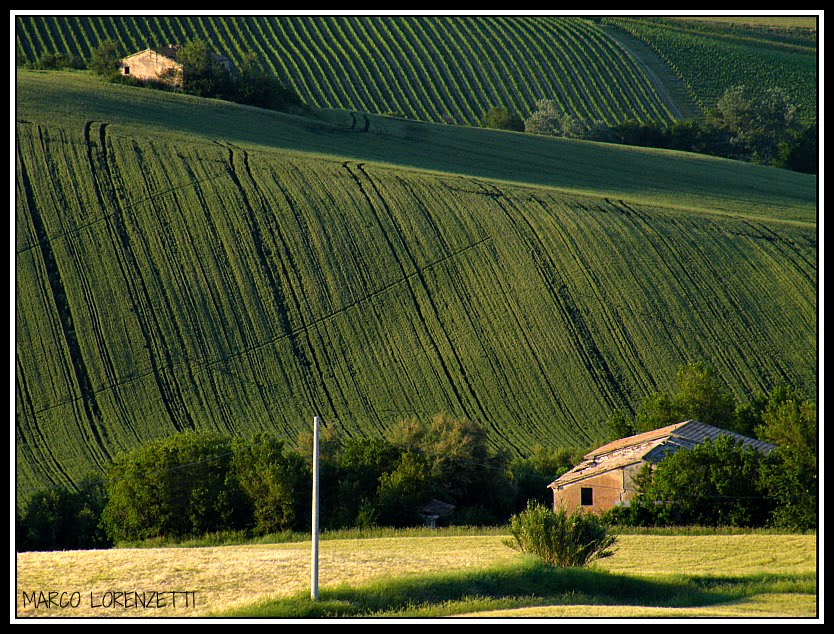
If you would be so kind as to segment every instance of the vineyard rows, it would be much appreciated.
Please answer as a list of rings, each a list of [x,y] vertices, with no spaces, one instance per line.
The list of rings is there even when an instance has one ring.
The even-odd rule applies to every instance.
[[[630,408],[650,392],[668,388],[680,363],[701,358],[712,365],[738,395],[784,380],[813,386],[816,369],[816,235],[809,225],[696,214],[473,177],[415,171],[352,160],[329,160],[218,141],[175,141],[160,135],[134,135],[128,127],[91,120],[79,126],[18,121],[16,143],[16,439],[20,493],[50,482],[69,483],[117,452],[178,430],[210,429],[241,436],[269,428],[293,440],[317,413],[346,436],[379,434],[403,418],[445,412],[486,422],[496,443],[524,455],[535,445],[585,447],[600,435],[603,420],[614,408]]]
[[[102,40],[113,39],[125,54],[155,46],[201,38],[237,62],[250,50],[288,86],[314,107],[342,108],[382,114],[392,113],[427,121],[477,124],[490,107],[504,104],[527,118],[540,98],[555,100],[566,112],[586,120],[614,124],[627,119],[668,123],[672,116],[635,60],[592,22],[579,18],[521,16],[517,17],[403,16],[54,16],[16,16],[16,52],[19,63],[32,61],[45,52],[60,52],[85,60]]]
[[[805,45],[786,44],[776,35],[752,37],[749,30],[740,33],[724,27],[704,25],[695,28],[682,23],[667,20],[609,19],[612,23],[649,44],[686,84],[692,96],[704,110],[709,110],[729,87],[739,85],[758,90],[779,87],[800,110],[801,117],[809,122],[817,119],[818,79],[816,39],[805,39]]]

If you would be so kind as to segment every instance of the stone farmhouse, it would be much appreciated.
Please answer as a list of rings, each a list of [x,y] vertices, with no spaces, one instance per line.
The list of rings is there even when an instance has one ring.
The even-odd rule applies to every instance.
[[[177,86],[182,84],[182,66],[177,60],[177,54],[182,46],[177,44],[169,44],[163,47],[149,48],[122,58],[118,71],[120,74],[133,77],[141,81],[162,81]],[[233,69],[230,58],[215,53],[213,58],[227,70]]]
[[[768,453],[774,449],[774,445],[738,434],[694,420],[690,420],[614,441],[589,452],[578,465],[547,486],[553,490],[553,510],[563,507],[570,513],[579,508],[589,512],[601,513],[617,505],[627,505],[636,493],[632,480],[646,463],[656,463],[666,456],[684,448],[690,449],[709,440],[713,440],[721,436],[729,436],[764,453]]]

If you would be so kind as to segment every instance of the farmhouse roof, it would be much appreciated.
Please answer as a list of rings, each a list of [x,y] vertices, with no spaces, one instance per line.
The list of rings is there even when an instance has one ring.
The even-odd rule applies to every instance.
[[[152,52],[176,62],[178,53],[183,46],[179,44],[167,44],[163,46],[151,47],[129,55],[122,59],[128,59],[148,52]],[[214,59],[220,63],[231,64],[231,60],[228,56],[213,52],[211,54]]]
[[[175,44],[169,44],[161,47],[150,47],[126,56],[124,59],[128,59],[150,52],[152,52],[175,61],[177,57],[177,53],[182,46]]]
[[[728,436],[763,453],[768,453],[776,447],[772,444],[752,438],[694,420],[689,420],[614,441],[597,448],[585,455],[583,461],[550,484],[548,488],[559,488],[586,478],[642,462],[656,462],[680,449],[691,449],[709,440],[714,440],[722,436]]]

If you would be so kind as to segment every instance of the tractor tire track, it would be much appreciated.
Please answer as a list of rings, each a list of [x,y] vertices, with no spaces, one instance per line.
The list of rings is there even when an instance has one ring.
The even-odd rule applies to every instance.
[[[114,213],[107,218],[106,224],[116,255],[116,260],[142,336],[157,390],[169,421],[177,432],[196,428],[173,371],[175,365],[171,350],[163,334],[143,272],[144,268],[139,264],[134,245],[125,221],[124,206],[115,192],[128,190],[121,181],[121,171],[111,163],[116,160],[107,152],[108,160],[103,164],[106,180],[109,184],[116,205]],[[142,164],[141,154],[137,159]]]
[[[558,268],[539,234],[522,209],[509,198],[503,197],[496,200],[510,223],[518,234],[530,247],[532,257],[540,276],[551,299],[551,303],[558,311],[567,329],[567,334],[597,390],[606,400],[611,409],[620,407],[624,397],[619,392],[618,382],[596,342],[565,281],[558,272]],[[589,434],[575,418],[571,417],[575,432],[590,440]],[[520,223],[525,227],[527,231],[522,231],[518,228]]]
[[[624,327],[623,320],[614,308],[612,302],[602,296],[600,290],[602,286],[595,267],[583,257],[582,251],[576,241],[559,220],[558,214],[551,212],[543,201],[534,194],[530,194],[530,199],[538,205],[544,213],[553,219],[553,224],[557,229],[559,238],[573,258],[586,280],[592,295],[592,299],[600,308],[606,322],[607,331],[611,334],[619,351],[619,358],[630,361],[627,365],[631,366],[630,375],[639,381],[639,376],[647,374],[647,370],[638,351],[634,346]],[[622,384],[624,379],[621,371],[611,371],[621,378],[611,377],[617,393],[622,400],[619,408],[631,408],[629,395],[635,390],[624,389]],[[646,391],[647,385],[640,385],[641,390]]]
[[[348,162],[344,162],[343,167],[354,180],[358,189],[364,198],[374,216],[376,224],[401,274],[402,279],[408,279],[406,286],[410,299],[416,310],[419,321],[422,325],[430,344],[435,357],[438,361],[442,375],[440,385],[445,384],[452,392],[458,408],[466,417],[471,419],[471,412],[458,388],[457,382],[453,379],[451,372],[429,327],[426,316],[412,284],[409,279],[415,275],[425,288],[425,281],[422,275],[414,270],[408,272],[398,254],[391,237],[390,231],[386,230],[379,212],[362,178],[355,173]],[[365,177],[380,203],[384,208],[386,204],[360,164],[355,169]],[[455,407],[452,402],[448,401],[450,407]],[[425,289],[427,295],[429,290]]]
[[[509,306],[518,330],[524,340],[525,348],[530,354],[537,371],[536,373],[544,382],[550,395],[551,401],[562,415],[562,419],[568,422],[576,432],[587,440],[591,440],[587,433],[558,392],[550,379],[550,373],[545,369],[544,364],[537,352],[537,348],[532,339],[528,329],[519,315],[520,310],[512,292],[505,289],[500,275],[496,275],[496,279]],[[519,239],[526,242],[515,221],[501,202],[505,195],[502,191],[477,181],[471,181],[477,187],[477,191],[463,190],[470,193],[487,197],[494,201],[500,212],[506,219]],[[501,258],[493,248],[493,261],[497,261]]]
[[[420,305],[412,284],[407,284],[412,298],[438,357],[445,376],[450,380],[455,394],[467,418],[494,425],[492,419],[481,401],[468,376],[463,363],[443,324],[439,311],[429,288],[425,277],[408,245],[406,238],[381,192],[375,182],[364,168],[364,164],[360,163],[355,167],[368,183],[384,211],[408,261],[410,267],[416,274],[417,279],[426,296],[433,319],[437,324],[470,400],[481,416],[473,419],[470,407],[466,406],[456,384],[452,380],[451,373],[436,341],[432,335],[424,312]],[[385,229],[377,207],[372,202],[361,180],[357,176],[357,183],[362,189],[382,231],[385,232],[386,240],[404,276],[406,275],[406,270],[394,247],[392,240]],[[509,439],[508,442],[517,453],[521,451]],[[348,171],[352,172],[346,164]]]
[[[103,438],[103,433],[99,428],[102,418],[75,326],[75,321],[59,266],[46,232],[45,224],[38,209],[26,164],[18,146],[18,172],[26,205],[39,248],[40,254],[51,295],[51,299],[57,317],[69,360],[75,387],[82,400],[85,423],[81,428],[81,421],[76,420],[82,438],[92,437],[94,444],[91,448],[91,457],[98,462],[107,459],[106,445]],[[49,153],[41,132],[40,138],[45,157]]]
[[[517,371],[508,372],[501,360],[497,351],[489,342],[489,331],[477,317],[480,313],[476,310],[469,290],[473,285],[467,284],[462,275],[462,268],[458,266],[443,266],[445,276],[449,281],[448,288],[453,291],[456,302],[460,307],[459,314],[465,319],[469,330],[472,334],[490,368],[490,373],[496,382],[496,388],[501,390],[501,394],[492,394],[490,400],[506,412],[502,415],[493,410],[491,419],[483,421],[492,427],[495,434],[506,439],[508,433],[517,429],[499,429],[495,424],[496,420],[516,419],[529,415],[529,412],[518,412],[512,406],[516,400],[515,394],[517,390],[508,379]],[[417,193],[414,188],[404,177],[396,175],[395,180],[409,197],[410,205],[419,212],[420,216],[428,230],[430,237],[427,241],[431,244],[439,245],[438,252],[446,254],[429,264],[417,268],[424,272],[438,265],[456,261],[459,255],[466,253],[475,247],[492,241],[492,237],[481,232],[479,238],[467,246],[456,249],[450,244],[448,234],[440,229],[423,196]],[[497,257],[494,249],[486,251],[491,255],[494,262]],[[500,285],[501,281],[496,275],[493,282]],[[490,271],[494,276],[494,271],[490,266]]]
[[[745,359],[745,351],[740,348],[736,340],[722,341],[714,326],[727,320],[715,310],[711,302],[697,302],[691,289],[699,288],[699,283],[693,276],[690,268],[680,255],[679,251],[656,228],[650,217],[630,206],[622,200],[616,202],[606,199],[612,205],[626,210],[636,229],[644,236],[662,264],[669,273],[669,279],[679,280],[679,287],[691,310],[690,312],[701,325],[700,330],[707,339],[730,346],[735,350],[735,363],[732,355],[724,351],[724,345],[713,346],[712,350],[721,361],[729,375],[740,385],[746,384],[738,368],[740,364],[736,361]],[[704,312],[708,312],[711,316],[710,320],[705,319]],[[664,248],[664,254],[659,251],[658,243]],[[675,266],[670,265],[670,260],[675,262]]]
[[[23,410],[15,415],[15,426],[16,430],[15,445],[22,453],[27,454],[32,457],[27,464],[34,465],[51,481],[53,473],[57,473],[64,482],[72,481],[59,460],[53,454],[50,450],[51,443],[45,436],[38,422],[38,418],[28,386],[23,365],[16,350],[15,354],[16,374],[16,387]],[[29,422],[24,430],[24,420]]]
[[[282,332],[288,336],[291,353],[298,363],[301,371],[301,377],[309,405],[318,410],[315,389],[309,382],[310,375],[315,372],[332,416],[337,416],[335,404],[328,390],[311,342],[309,332],[304,332],[307,346],[313,358],[309,358],[302,348],[297,332],[293,329],[289,314],[288,300],[292,302],[294,309],[300,316],[303,312],[291,280],[298,278],[286,240],[278,224],[266,225],[266,232],[271,242],[280,252],[275,255],[270,251],[261,224],[266,221],[269,207],[263,194],[259,189],[248,163],[248,153],[242,150],[242,158],[238,160],[235,148],[227,145],[228,153],[228,163],[229,175],[242,197],[249,230],[256,256],[271,293]],[[246,178],[257,202],[253,202],[240,176]],[[279,266],[278,274],[272,269],[276,262]],[[239,173],[236,163],[240,160],[242,167]],[[287,268],[293,268],[292,274]],[[286,289],[283,280],[287,280]]]

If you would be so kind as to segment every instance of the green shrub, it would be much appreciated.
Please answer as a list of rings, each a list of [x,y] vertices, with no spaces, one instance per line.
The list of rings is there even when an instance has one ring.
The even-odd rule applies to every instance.
[[[485,128],[523,132],[525,128],[524,121],[518,114],[502,106],[496,106],[489,109],[485,114],[480,125]]]
[[[613,555],[616,538],[608,533],[608,525],[599,516],[579,510],[569,514],[564,508],[554,511],[537,503],[530,503],[525,511],[513,516],[510,521],[510,531],[515,541],[507,539],[506,544],[523,552],[533,554],[549,565],[556,567],[584,567],[596,560]]]

